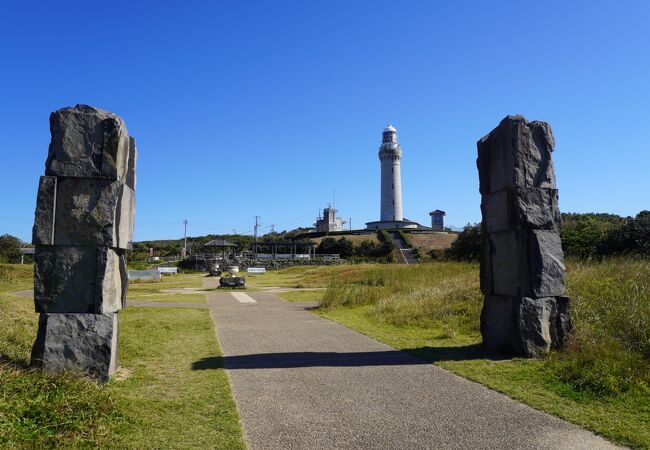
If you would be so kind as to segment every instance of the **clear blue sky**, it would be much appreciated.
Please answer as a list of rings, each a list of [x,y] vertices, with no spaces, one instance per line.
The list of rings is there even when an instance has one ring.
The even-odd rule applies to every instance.
[[[355,228],[379,217],[379,164],[377,152],[383,127],[390,121],[397,127],[403,150],[402,175],[405,217],[427,224],[429,211],[438,208],[447,211],[447,224],[459,226],[480,220],[475,142],[509,113],[551,122],[558,144],[554,156],[563,212],[609,212],[628,216],[650,207],[650,1],[455,2],[311,1],[56,2],[4,1],[0,7],[0,193],[0,234],[9,233],[30,241],[38,177],[43,174],[49,139],[49,112],[62,107],[86,102],[121,115],[139,145],[136,240],[182,237],[182,219],[189,219],[189,235],[252,231],[253,216],[261,215],[264,233],[272,223],[278,230],[310,225],[335,192],[340,216],[351,217]]]

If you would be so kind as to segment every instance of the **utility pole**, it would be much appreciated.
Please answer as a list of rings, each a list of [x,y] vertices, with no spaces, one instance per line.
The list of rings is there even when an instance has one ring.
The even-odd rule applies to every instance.
[[[352,219],[350,216],[349,220],[350,232],[352,229]]]
[[[188,220],[186,219],[185,218],[183,222],[184,226],[184,247],[183,256],[185,257],[187,254],[187,230]]]
[[[257,255],[257,250],[258,252],[257,245],[257,233],[258,227],[262,224],[258,222],[261,218],[261,217],[256,215],[255,217],[254,234],[255,249],[254,250],[254,258],[256,261]]]
[[[270,229],[270,233],[274,233],[276,231],[274,230],[275,224],[271,224],[269,227]]]

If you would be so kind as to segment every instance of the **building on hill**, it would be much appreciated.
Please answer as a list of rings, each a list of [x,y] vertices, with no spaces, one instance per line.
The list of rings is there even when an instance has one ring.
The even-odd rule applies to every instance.
[[[323,210],[322,216],[317,218],[316,223],[315,221],[316,232],[323,232],[344,231],[344,225],[348,222],[342,218],[336,217],[337,210],[331,207],[328,207]]]
[[[433,231],[444,231],[444,217],[446,214],[444,211],[437,209],[428,213],[431,217],[431,227]]]
[[[426,228],[416,222],[408,220],[403,217],[401,182],[401,166],[402,150],[397,138],[397,130],[389,123],[383,131],[382,136],[382,142],[380,146],[378,155],[380,160],[381,170],[380,220],[366,223],[367,229],[377,230],[378,229],[394,229],[398,228],[419,229]]]

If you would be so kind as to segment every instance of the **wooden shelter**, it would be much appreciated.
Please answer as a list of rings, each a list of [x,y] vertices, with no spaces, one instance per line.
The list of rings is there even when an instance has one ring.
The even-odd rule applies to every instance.
[[[230,249],[234,250],[238,245],[224,239],[214,239],[203,245],[205,253],[217,253],[221,250],[222,257],[225,258],[226,252]]]

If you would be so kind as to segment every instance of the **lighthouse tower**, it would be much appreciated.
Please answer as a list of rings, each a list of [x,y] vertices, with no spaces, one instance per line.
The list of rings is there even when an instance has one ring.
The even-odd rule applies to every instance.
[[[401,182],[401,171],[400,173],[402,151],[397,139],[397,130],[389,123],[383,131],[382,138],[382,143],[379,149],[379,157],[381,165],[381,188],[380,221],[403,221]]]

